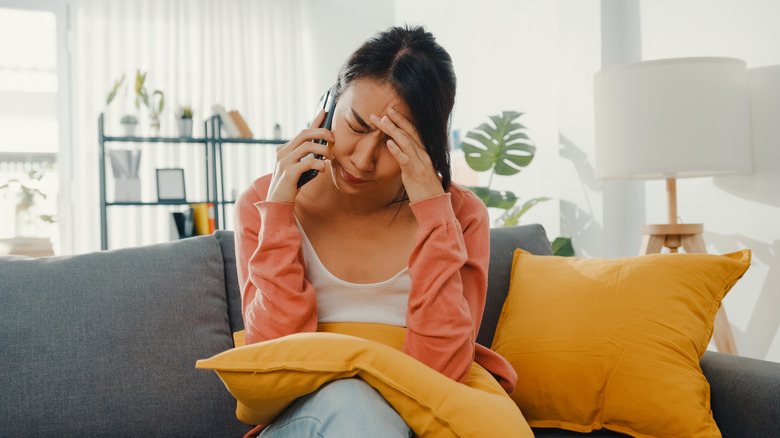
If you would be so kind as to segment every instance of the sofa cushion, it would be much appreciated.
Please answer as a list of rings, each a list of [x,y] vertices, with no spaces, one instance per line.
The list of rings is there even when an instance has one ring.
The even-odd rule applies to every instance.
[[[533,437],[531,431],[517,407],[490,373],[475,362],[464,384],[457,383],[400,351],[405,337],[405,328],[376,324],[333,323],[321,325],[319,333],[299,333],[276,339],[236,348],[198,362],[198,367],[215,370],[238,401],[237,416],[249,424],[268,424],[298,397],[311,393],[330,381],[343,378],[360,377],[380,392],[419,437]]]
[[[712,334],[714,318],[723,297],[749,267],[751,253],[747,250],[723,256],[702,254],[661,254],[610,260],[535,256],[519,250],[515,254],[510,290],[497,328],[493,349],[510,361],[520,377],[512,395],[532,427],[551,427],[583,432],[604,428],[636,436],[672,436],[703,437],[721,436],[710,411],[709,386],[698,365]]]
[[[112,436],[130,434],[137,436],[241,436],[248,428],[235,419],[233,401],[216,376],[194,369],[195,360],[231,348],[232,341],[227,312],[222,255],[214,236],[204,236],[164,244],[71,256],[28,259],[0,260],[0,389],[0,404],[3,414],[0,436]]]

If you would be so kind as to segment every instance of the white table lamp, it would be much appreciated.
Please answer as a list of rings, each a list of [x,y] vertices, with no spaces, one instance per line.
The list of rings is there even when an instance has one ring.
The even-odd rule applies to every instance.
[[[596,178],[604,180],[637,180],[666,179],[668,196],[668,224],[644,225],[641,254],[656,253],[667,247],[674,253],[681,246],[688,252],[707,252],[702,238],[703,224],[677,224],[676,178],[713,176],[734,173],[746,173],[752,170],[750,131],[750,108],[745,61],[731,58],[698,57],[639,62],[606,68],[595,75]],[[719,351],[737,353],[724,312],[719,312],[715,338]],[[723,330],[724,319],[728,333],[718,337],[718,325]]]

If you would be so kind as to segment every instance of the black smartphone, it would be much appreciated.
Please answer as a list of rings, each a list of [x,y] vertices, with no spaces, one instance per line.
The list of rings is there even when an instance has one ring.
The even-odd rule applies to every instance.
[[[327,112],[325,118],[320,127],[321,128],[331,129],[332,121],[336,102],[334,85],[322,96],[316,110],[314,117],[318,115],[320,111],[324,109]],[[319,172],[318,170],[311,169],[304,172],[300,177],[297,183],[297,187],[299,188],[314,178]],[[326,140],[313,140],[314,143],[327,144]],[[320,160],[324,158],[322,155],[316,154],[312,154],[316,158]]]

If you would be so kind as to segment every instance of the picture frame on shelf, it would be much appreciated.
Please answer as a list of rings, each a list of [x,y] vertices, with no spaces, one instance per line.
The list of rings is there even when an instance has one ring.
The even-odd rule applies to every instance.
[[[157,190],[158,203],[182,203],[186,202],[186,195],[184,173],[184,168],[156,168]]]

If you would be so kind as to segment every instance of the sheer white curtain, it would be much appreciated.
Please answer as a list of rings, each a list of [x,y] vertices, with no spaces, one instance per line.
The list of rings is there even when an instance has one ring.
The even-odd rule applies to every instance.
[[[303,126],[310,117],[312,91],[305,82],[300,4],[294,0],[75,0],[71,8],[72,94],[73,148],[62,152],[62,194],[61,205],[63,253],[79,253],[100,249],[99,171],[98,166],[98,115],[106,112],[105,128],[109,135],[120,135],[118,120],[132,103],[136,69],[147,72],[146,88],[165,92],[165,106],[161,119],[160,136],[177,136],[176,113],[181,105],[190,105],[194,113],[194,136],[204,136],[204,122],[212,113],[211,107],[215,104],[240,111],[256,138],[272,138],[275,123],[281,124],[283,137],[287,138]],[[205,198],[204,165],[204,147],[195,145],[143,145],[140,175],[143,201],[156,201],[155,168],[180,167],[185,169],[187,200],[197,201]],[[108,210],[109,249],[170,240],[170,207],[115,207]],[[272,169],[273,147],[232,145],[225,148],[226,195],[243,190],[252,180]],[[106,98],[114,83],[124,73],[129,99],[120,96],[107,107]],[[153,135],[143,108],[137,112],[139,119],[137,135]],[[109,202],[113,199],[111,165],[107,169]],[[131,148],[139,145],[110,143],[112,147]]]

